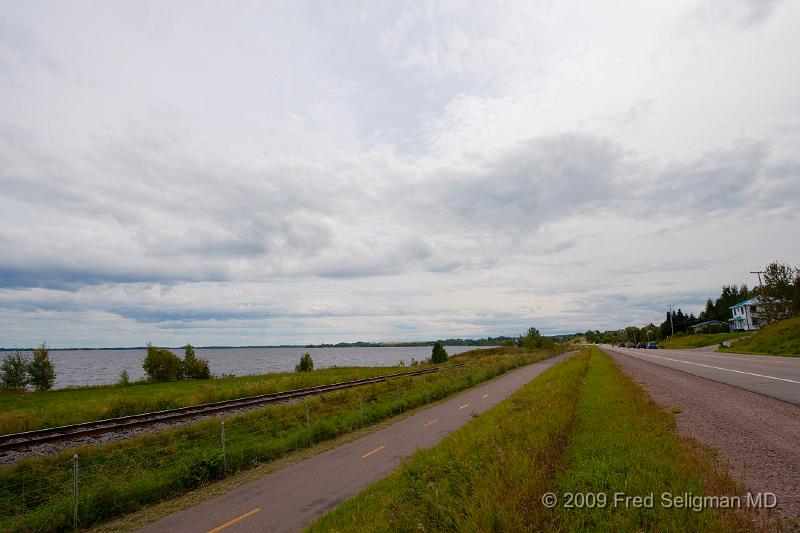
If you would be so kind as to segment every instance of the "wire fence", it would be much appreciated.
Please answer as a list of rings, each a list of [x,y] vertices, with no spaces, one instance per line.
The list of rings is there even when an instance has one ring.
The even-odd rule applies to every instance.
[[[366,426],[404,411],[437,400],[536,359],[533,355],[499,358],[441,372],[413,377],[404,377],[247,412],[225,419],[213,418],[186,426],[99,446],[85,446],[57,456],[31,458],[0,469],[0,531],[55,530],[76,530],[138,509],[144,506],[185,492],[203,484],[278,458],[288,453]]]

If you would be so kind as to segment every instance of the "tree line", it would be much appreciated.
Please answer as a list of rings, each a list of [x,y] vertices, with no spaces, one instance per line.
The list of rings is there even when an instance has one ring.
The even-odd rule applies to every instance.
[[[516,342],[516,337],[503,336],[489,337],[474,339],[451,338],[432,341],[400,342],[367,342],[363,341],[353,342],[347,342],[315,344],[304,345],[304,348],[338,348],[361,347],[420,347],[433,346],[437,343],[447,346],[499,346],[509,342]]]
[[[714,299],[708,298],[704,309],[696,316],[692,313],[686,314],[679,308],[667,312],[664,321],[657,325],[651,323],[642,327],[629,326],[621,330],[589,330],[582,334],[591,343],[643,342],[664,340],[673,334],[686,334],[692,326],[705,322],[717,320],[726,324],[717,326],[706,326],[702,332],[707,333],[729,332],[728,319],[732,317],[730,307],[747,300],[754,299],[758,301],[757,326],[762,327],[778,321],[800,316],[800,268],[791,265],[773,261],[764,268],[759,286],[751,289],[745,284],[723,285],[719,296]]]

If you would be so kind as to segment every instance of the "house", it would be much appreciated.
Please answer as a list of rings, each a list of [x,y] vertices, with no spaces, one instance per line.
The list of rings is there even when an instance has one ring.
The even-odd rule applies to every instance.
[[[703,322],[690,326],[693,332],[697,333],[705,331],[710,331],[715,329],[719,331],[719,327],[728,326],[727,322],[723,322],[718,320],[711,320]]]
[[[758,329],[758,308],[759,304],[758,300],[754,298],[739,303],[730,307],[732,314],[732,318],[728,319],[731,331],[752,331]]]

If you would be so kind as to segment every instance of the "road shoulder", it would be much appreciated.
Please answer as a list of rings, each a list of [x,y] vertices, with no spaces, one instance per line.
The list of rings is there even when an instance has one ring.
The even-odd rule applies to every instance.
[[[658,404],[672,409],[676,413],[677,431],[681,434],[692,436],[700,442],[717,450],[719,459],[728,466],[732,474],[753,491],[766,491],[776,493],[778,500],[778,511],[784,516],[800,517],[800,423],[800,406],[676,370],[612,351],[607,351],[623,370],[645,389]]]

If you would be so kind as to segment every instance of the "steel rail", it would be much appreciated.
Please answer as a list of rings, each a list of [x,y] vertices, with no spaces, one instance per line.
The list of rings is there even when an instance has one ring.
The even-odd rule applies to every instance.
[[[279,402],[376,383],[396,378],[434,373],[440,370],[466,366],[467,362],[408,372],[395,373],[386,375],[272,393],[164,410],[93,421],[4,435],[0,435],[0,452],[28,447],[41,444],[74,438],[94,435],[201,415],[206,415],[239,408]]]

